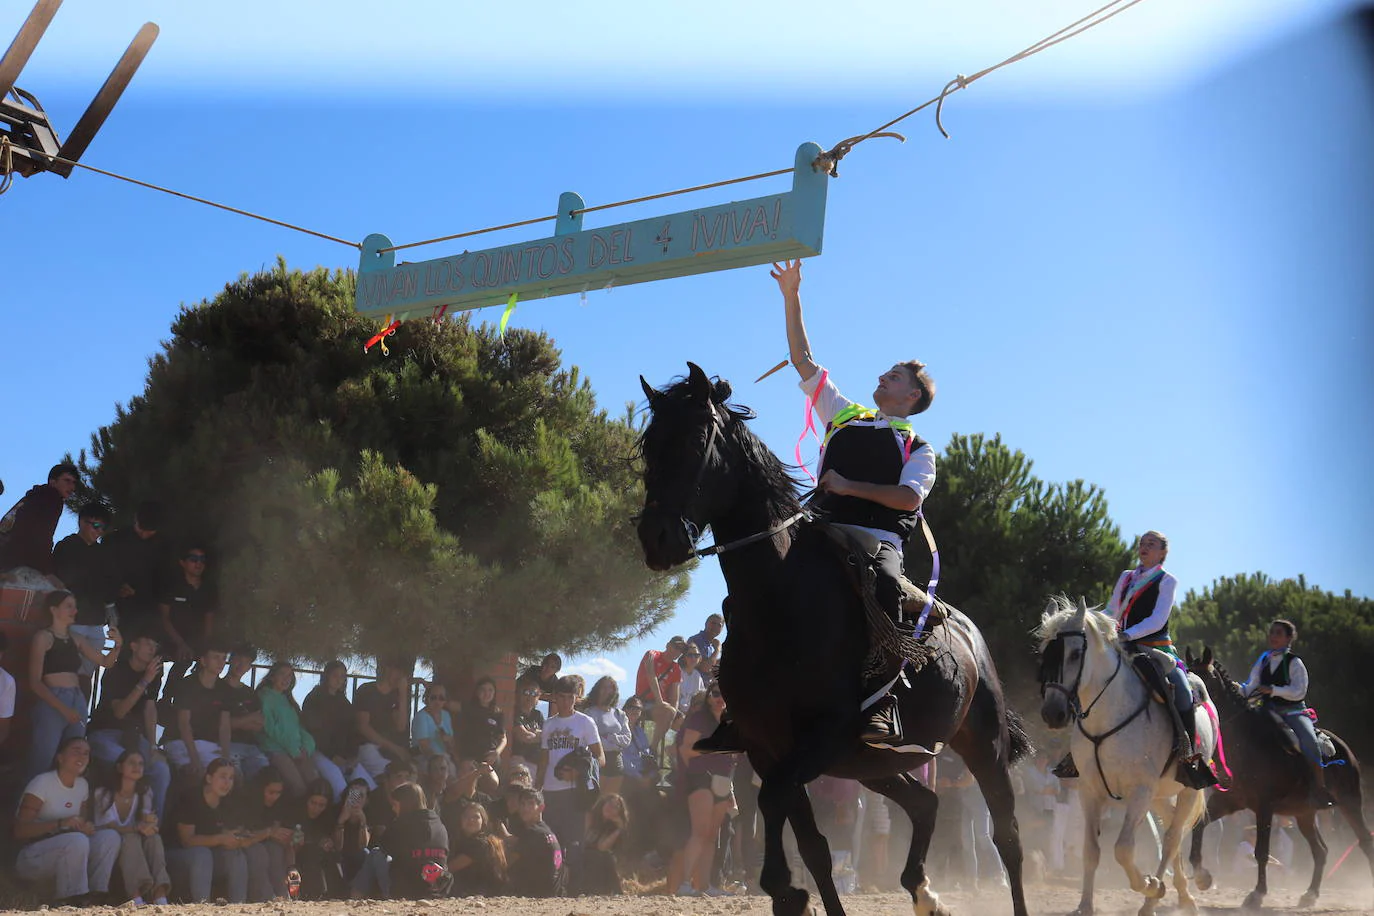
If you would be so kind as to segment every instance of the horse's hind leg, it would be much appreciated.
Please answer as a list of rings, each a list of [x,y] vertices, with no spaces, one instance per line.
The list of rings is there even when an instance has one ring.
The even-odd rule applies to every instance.
[[[1363,805],[1359,769],[1347,747],[1343,752],[1351,762],[1347,766],[1339,768],[1340,772],[1335,779],[1330,781],[1335,783],[1337,804],[1356,838],[1361,851],[1365,854],[1369,865],[1372,879],[1374,879],[1374,839],[1363,815]]]
[[[1193,871],[1194,881],[1198,889],[1205,891],[1211,888],[1213,881],[1212,873],[1203,866],[1203,845],[1206,827],[1211,823],[1218,820],[1239,809],[1239,805],[1232,801],[1234,793],[1213,792],[1208,796],[1204,813],[1192,830],[1191,854],[1189,858]]]
[[[899,880],[912,897],[915,916],[949,916],[949,911],[930,888],[929,880],[925,872],[925,861],[934,827],[939,800],[936,794],[909,775],[899,774],[893,776],[861,781],[867,788],[893,800],[908,816],[912,825],[912,836],[906,863]]]
[[[1308,843],[1313,858],[1313,872],[1310,886],[1300,899],[1299,907],[1309,907],[1316,903],[1320,893],[1328,849],[1316,822],[1315,812],[1309,811],[1295,819],[1299,830]]]

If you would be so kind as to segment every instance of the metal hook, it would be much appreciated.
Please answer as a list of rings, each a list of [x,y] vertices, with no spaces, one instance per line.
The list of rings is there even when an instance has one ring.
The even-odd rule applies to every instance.
[[[959,74],[948,83],[941,92],[936,104],[935,117],[937,127],[945,139],[949,139],[950,135],[944,128],[941,120],[943,103],[946,97],[950,92],[967,88],[969,82],[964,75]]]

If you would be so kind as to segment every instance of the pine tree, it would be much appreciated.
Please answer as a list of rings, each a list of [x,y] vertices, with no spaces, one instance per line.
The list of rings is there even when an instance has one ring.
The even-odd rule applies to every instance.
[[[91,457],[80,456],[90,482],[127,523],[138,500],[163,500],[173,535],[193,535],[211,549],[221,610],[231,629],[272,654],[317,659],[351,654],[486,659],[497,655],[610,646],[641,635],[666,619],[687,588],[687,574],[653,574],[643,565],[630,519],[642,500],[631,421],[598,408],[590,385],[543,334],[511,328],[503,338],[465,316],[442,322],[408,321],[386,342],[391,355],[362,351],[376,324],[355,314],[352,273],[290,270],[281,261],[274,269],[230,283],[215,299],[182,309],[150,367],[145,389],[92,437]]]

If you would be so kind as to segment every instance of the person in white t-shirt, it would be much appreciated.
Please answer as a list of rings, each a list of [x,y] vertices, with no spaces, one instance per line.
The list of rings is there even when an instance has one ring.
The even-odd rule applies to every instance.
[[[545,802],[544,820],[563,844],[571,844],[582,840],[584,816],[594,794],[583,791],[583,787],[568,777],[583,778],[582,774],[568,772],[573,768],[559,765],[574,750],[585,748],[600,767],[605,761],[596,722],[590,717],[575,710],[577,694],[575,682],[570,677],[560,677],[556,683],[551,701],[553,715],[545,723],[541,738],[541,751],[535,786],[543,790]]]
[[[17,688],[15,678],[6,670],[0,667],[0,744],[4,743],[8,737],[16,706]],[[0,631],[0,659],[2,659],[8,645],[7,636]]]
[[[92,897],[108,895],[111,876],[121,847],[120,836],[112,829],[95,829],[91,818],[89,786],[84,776],[90,761],[90,747],[85,738],[71,737],[62,740],[54,759],[55,769],[35,776],[25,788],[14,824],[14,837],[21,845],[16,862],[16,874],[22,879],[32,881],[55,879],[58,903],[64,905],[83,905]]]

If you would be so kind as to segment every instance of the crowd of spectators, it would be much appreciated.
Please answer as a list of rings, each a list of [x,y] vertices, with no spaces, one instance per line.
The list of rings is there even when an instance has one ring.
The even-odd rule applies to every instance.
[[[15,873],[62,904],[131,899],[136,905],[221,898],[234,903],[301,897],[307,899],[621,893],[628,878],[641,890],[665,875],[668,893],[716,896],[745,890],[744,875],[756,872],[759,834],[754,776],[741,757],[697,754],[691,745],[718,724],[726,705],[715,680],[725,619],[712,613],[699,633],[645,653],[635,674],[635,693],[622,701],[616,679],[563,676],[561,658],[553,653],[518,676],[510,714],[497,705],[497,684],[487,677],[462,685],[414,679],[412,665],[378,658],[374,677],[351,675],[342,661],[329,661],[301,702],[297,698],[297,671],[284,659],[261,667],[254,647],[235,642],[213,599],[213,558],[202,540],[165,541],[159,504],[140,504],[132,527],[111,531],[111,513],[96,505],[79,510],[77,532],[52,544],[61,509],[77,485],[77,469],[60,464],[0,521],[0,574],[22,566],[41,579],[39,625],[25,658],[10,666],[27,686],[31,727],[14,821]],[[843,887],[864,859],[875,886],[884,886],[892,822],[885,801],[844,780],[821,779],[810,788],[818,818],[829,835]],[[957,757],[948,757],[923,775],[943,796],[931,867],[977,880],[1001,880],[981,799]],[[1042,821],[1055,872],[1072,841],[1069,793],[1040,757],[1022,773],[1022,822]],[[7,737],[18,691],[14,676],[0,667],[0,743]]]

